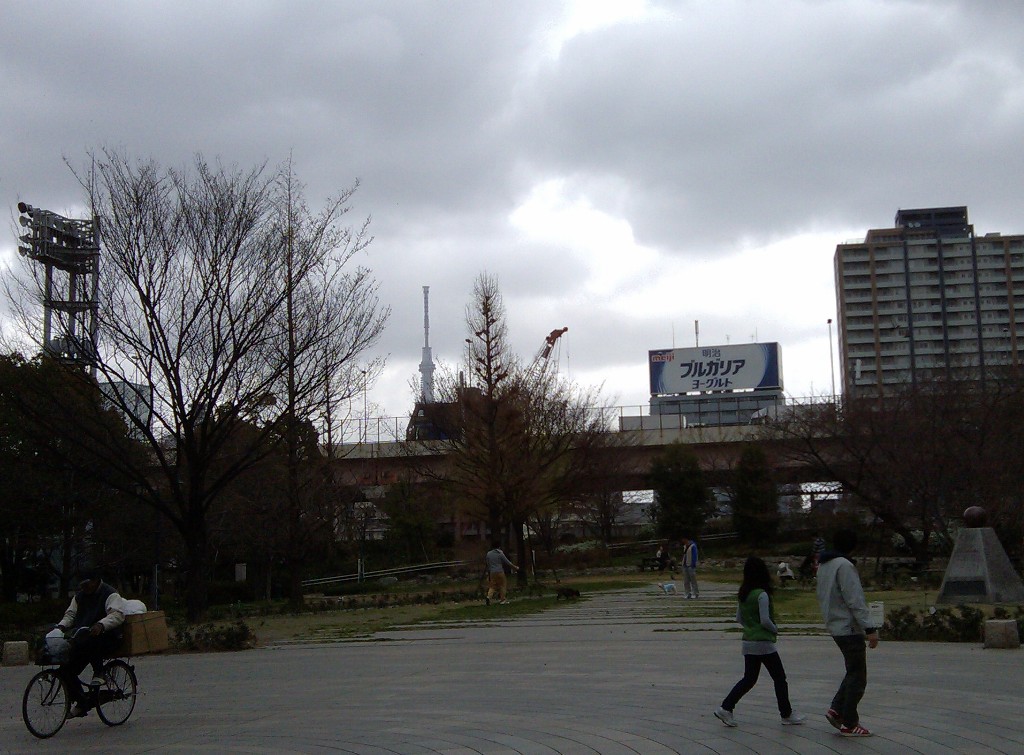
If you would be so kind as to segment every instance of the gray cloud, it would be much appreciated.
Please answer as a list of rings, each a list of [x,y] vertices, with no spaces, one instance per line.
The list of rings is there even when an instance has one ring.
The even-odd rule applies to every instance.
[[[1014,186],[1024,159],[1017,145],[1024,121],[1024,18],[1015,2],[836,0],[829,2],[657,2],[652,15],[591,28],[553,46],[569,10],[552,2],[267,2],[5,3],[0,34],[0,155],[0,200],[10,208],[19,198],[63,212],[81,204],[82,194],[62,160],[83,164],[89,150],[110,145],[176,165],[198,152],[240,164],[293,159],[312,203],[360,180],[352,217],[372,216],[375,241],[361,262],[373,268],[394,318],[381,350],[392,354],[392,369],[379,394],[388,411],[403,412],[422,341],[421,285],[431,285],[432,341],[441,357],[458,361],[472,280],[483,269],[498,275],[504,290],[516,348],[529,357],[549,329],[569,325],[573,363],[588,372],[639,364],[640,384],[626,388],[637,402],[644,398],[643,357],[700,318],[709,339],[744,341],[752,334],[816,354],[826,312],[792,294],[801,285],[823,290],[832,286],[828,265],[795,270],[785,243],[801,234],[820,233],[825,261],[847,234],[887,224],[898,207],[968,204],[978,231],[1022,232]],[[562,199],[628,225],[634,242],[623,242],[621,269],[614,284],[595,286],[598,254],[575,248],[569,232],[530,236],[511,219],[538,186],[558,180]],[[746,248],[778,242],[779,264],[764,275],[764,295],[731,296],[746,274],[742,266],[711,267]],[[681,293],[676,313],[647,311],[637,302],[669,275]],[[828,364],[787,364],[788,383],[822,385]],[[696,280],[719,294],[720,308],[697,303],[689,286]],[[636,247],[660,255],[644,262]],[[13,234],[0,248],[10,255]]]
[[[641,240],[669,251],[707,252],[706,242],[723,246],[742,237],[771,238],[813,225],[832,223],[874,223],[891,216],[894,202],[953,203],[963,200],[945,195],[951,182],[958,193],[969,193],[989,180],[977,170],[977,159],[1021,161],[1008,125],[1021,123],[1020,37],[1004,29],[992,40],[989,26],[972,15],[975,7],[920,3],[767,4],[717,4],[655,24],[609,29],[574,40],[539,77],[529,110],[541,144],[536,157],[537,168],[603,178],[613,175],[628,187],[631,200],[625,210]],[[999,18],[1020,31],[1021,18]],[[1009,220],[1009,202],[997,200]]]

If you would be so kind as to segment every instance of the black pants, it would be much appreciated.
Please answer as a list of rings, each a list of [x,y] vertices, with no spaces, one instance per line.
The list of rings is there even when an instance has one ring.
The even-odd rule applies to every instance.
[[[111,656],[116,650],[120,642],[119,632],[111,631],[96,636],[88,635],[76,638],[72,644],[69,660],[58,668],[58,673],[65,682],[70,699],[74,703],[85,704],[86,700],[78,677],[88,664],[93,664],[94,672],[99,670],[102,659]]]
[[[784,668],[779,654],[775,652],[767,655],[744,655],[744,677],[736,684],[723,701],[721,707],[728,711],[733,711],[739,700],[754,687],[759,677],[760,669],[762,665],[767,669],[774,683],[778,707],[781,717],[790,717],[792,710],[788,693],[788,684]]]
[[[837,636],[833,638],[843,654],[846,674],[832,702],[832,707],[838,714],[844,725],[852,727],[859,723],[858,705],[864,694],[867,682],[866,643],[864,635]]]

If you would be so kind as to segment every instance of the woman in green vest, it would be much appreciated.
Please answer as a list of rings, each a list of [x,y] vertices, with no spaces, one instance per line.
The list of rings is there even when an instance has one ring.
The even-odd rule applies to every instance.
[[[733,727],[737,725],[733,712],[738,701],[756,685],[762,665],[767,669],[774,682],[776,696],[782,725],[802,725],[806,719],[805,715],[794,712],[789,700],[788,685],[784,668],[776,646],[778,630],[773,617],[771,576],[766,563],[758,557],[749,557],[744,565],[743,580],[738,593],[738,605],[736,619],[742,626],[742,650],[744,658],[744,676],[732,689],[713,714],[727,726]]]

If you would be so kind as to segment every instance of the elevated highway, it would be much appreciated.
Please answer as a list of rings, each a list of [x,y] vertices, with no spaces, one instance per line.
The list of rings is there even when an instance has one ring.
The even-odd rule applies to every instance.
[[[649,488],[648,474],[654,461],[669,444],[680,442],[692,449],[711,484],[723,478],[736,466],[743,448],[754,443],[763,449],[780,482],[788,483],[820,481],[806,464],[793,460],[782,443],[767,437],[763,426],[686,427],[666,425],[657,416],[640,429],[610,431],[612,441],[603,453],[608,454],[608,463],[601,466],[608,471],[609,481],[617,490],[637,490]],[[362,487],[388,486],[400,482],[416,484],[438,479],[444,475],[449,447],[445,441],[379,441],[347,443],[336,448],[337,468],[344,483]]]

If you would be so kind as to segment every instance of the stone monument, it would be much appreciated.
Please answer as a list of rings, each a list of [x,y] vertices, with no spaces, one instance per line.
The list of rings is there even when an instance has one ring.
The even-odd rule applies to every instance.
[[[1024,603],[1024,584],[1012,565],[993,528],[986,526],[986,513],[981,507],[973,506],[965,510],[963,518],[966,526],[958,532],[954,548],[936,602],[941,603]]]

